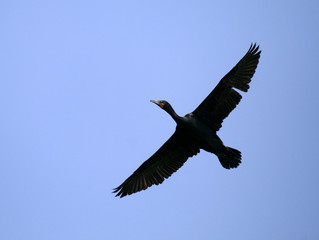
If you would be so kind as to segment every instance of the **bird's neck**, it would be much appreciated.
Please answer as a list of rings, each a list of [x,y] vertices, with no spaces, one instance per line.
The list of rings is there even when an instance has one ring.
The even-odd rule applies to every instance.
[[[171,107],[165,111],[174,119],[176,123],[178,123],[181,117],[178,115],[176,113],[172,107]]]

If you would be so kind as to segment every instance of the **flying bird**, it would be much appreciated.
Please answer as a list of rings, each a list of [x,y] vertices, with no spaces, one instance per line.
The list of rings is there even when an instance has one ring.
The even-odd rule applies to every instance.
[[[199,153],[201,149],[216,155],[224,168],[229,169],[238,167],[241,162],[241,152],[233,148],[225,146],[216,133],[221,127],[223,121],[237,105],[240,101],[242,97],[235,89],[247,92],[249,88],[249,84],[254,74],[258,64],[260,56],[259,46],[256,43],[251,45],[248,51],[232,70],[225,75],[213,90],[194,111],[182,117],[178,115],[167,101],[161,100],[158,101],[150,100],[154,103],[167,112],[173,118],[177,125],[174,134],[147,160],[130,176],[119,186],[112,191],[118,196],[123,197],[146,189],[154,184],[158,185],[175,172],[191,157]]]

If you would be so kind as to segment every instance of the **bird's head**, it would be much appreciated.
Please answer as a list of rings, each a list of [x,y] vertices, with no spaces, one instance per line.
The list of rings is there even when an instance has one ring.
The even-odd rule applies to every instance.
[[[160,100],[156,101],[154,100],[150,100],[150,102],[154,103],[163,109],[166,104],[170,104],[168,102],[164,100]]]
[[[170,115],[171,115],[174,120],[175,120],[176,122],[179,117],[175,112],[171,105],[166,101],[164,100],[155,101],[153,100],[149,100],[154,103],[164,110]]]
[[[161,108],[165,110],[165,108],[166,108],[171,105],[166,101],[164,100],[157,100],[159,101],[151,100],[152,103],[154,103]]]
[[[157,101],[151,100],[151,102],[156,104],[158,106],[164,110],[169,113],[172,112],[170,111],[174,109],[172,107],[167,101],[163,100],[159,100]]]

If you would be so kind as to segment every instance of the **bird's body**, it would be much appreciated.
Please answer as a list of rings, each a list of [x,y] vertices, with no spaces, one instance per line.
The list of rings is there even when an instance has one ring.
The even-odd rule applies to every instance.
[[[150,100],[159,106],[169,114],[173,118],[177,125],[174,133],[164,145],[146,161],[128,178],[118,187],[114,189],[118,196],[123,197],[139,191],[144,190],[154,184],[158,185],[180,168],[185,163],[187,159],[199,153],[200,149],[213,153],[218,157],[221,164],[225,169],[236,168],[241,162],[241,154],[238,150],[225,146],[216,133],[220,128],[223,121],[241,100],[241,96],[234,88],[247,92],[249,87],[249,83],[254,73],[258,63],[261,51],[257,51],[259,47],[254,44],[250,48],[246,54],[230,72],[226,74],[214,89],[198,107],[192,112],[182,117],[177,114],[169,103],[163,100],[158,101]]]
[[[237,167],[240,163],[241,156],[240,152],[234,149],[224,146],[223,142],[218,136],[215,130],[211,128],[200,119],[196,114],[190,113],[185,115],[184,117],[178,116],[174,110],[168,102],[163,100],[159,101],[150,100],[160,106],[160,102],[164,104],[163,109],[174,119],[177,125],[175,133],[182,136],[182,138],[188,140],[185,142],[191,143],[199,148],[209,152],[213,153],[218,156],[221,163],[226,169]],[[227,156],[233,154],[237,151],[235,160],[233,155],[232,159],[228,159]],[[226,156],[226,160],[224,157],[222,156]]]
[[[217,135],[215,131],[210,128],[193,114],[188,114],[183,117],[180,117],[179,122],[178,120],[176,129],[182,128],[181,129],[180,131],[184,133],[185,137],[191,139],[196,142],[197,142],[200,148],[206,151],[216,154],[224,149],[225,146],[223,144],[221,140]]]

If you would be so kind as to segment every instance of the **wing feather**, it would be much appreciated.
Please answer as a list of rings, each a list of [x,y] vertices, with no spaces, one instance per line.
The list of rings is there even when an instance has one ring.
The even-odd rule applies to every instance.
[[[199,151],[199,147],[192,141],[186,141],[184,136],[177,129],[174,134],[170,137],[162,147],[147,160],[129,177],[119,186],[115,188],[113,192],[118,194],[116,196],[123,197],[139,191],[144,190],[153,185],[158,185],[162,183],[165,179],[169,177],[181,167],[186,161],[190,157],[196,155]]]
[[[248,51],[242,59],[237,63],[235,67],[222,78],[218,84],[214,89],[205,99],[192,113],[197,116],[209,126],[216,131],[220,129],[223,121],[238,104],[242,97],[234,88],[238,89],[242,91],[247,92],[249,88],[249,85],[257,67],[259,60],[261,51],[258,51],[260,47],[255,45],[257,44],[252,44]]]

